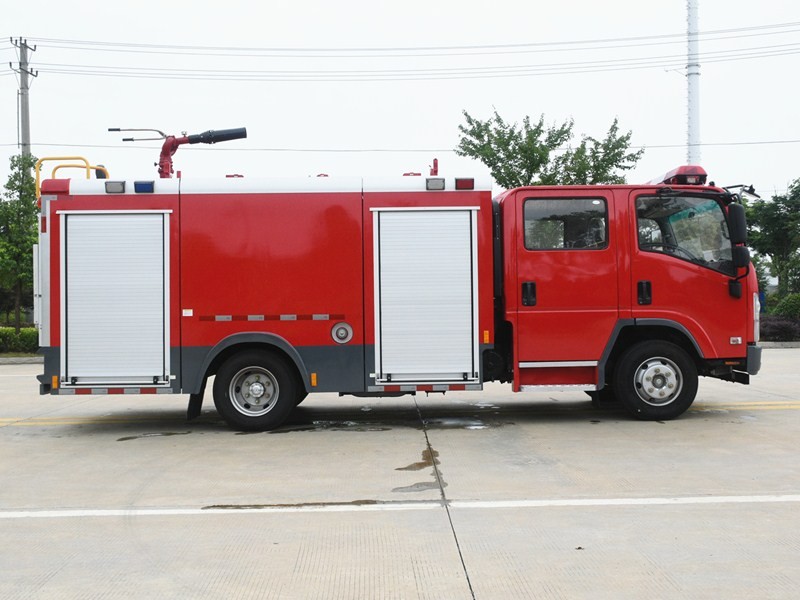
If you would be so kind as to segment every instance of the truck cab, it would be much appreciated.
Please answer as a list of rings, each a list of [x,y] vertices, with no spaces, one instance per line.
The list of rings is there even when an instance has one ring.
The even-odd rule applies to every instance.
[[[555,388],[584,389],[595,398],[618,398],[637,418],[662,419],[677,417],[693,403],[699,374],[744,383],[759,370],[757,281],[744,242],[743,207],[724,189],[687,183],[686,173],[675,171],[660,182],[643,186],[541,186],[510,190],[495,199],[495,232],[503,257],[495,266],[500,276],[496,330],[506,332],[507,344],[501,361],[506,372],[497,376],[512,381],[515,391]]]

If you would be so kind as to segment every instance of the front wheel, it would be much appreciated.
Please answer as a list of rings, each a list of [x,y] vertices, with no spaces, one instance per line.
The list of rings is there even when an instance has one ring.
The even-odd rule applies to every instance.
[[[217,372],[213,390],[214,402],[218,412],[230,426],[240,430],[251,431],[261,431],[273,429],[281,425],[295,406],[299,395],[295,377],[291,367],[280,357],[271,353],[257,350],[250,350],[238,353],[226,361]]]
[[[667,420],[676,418],[682,414],[691,406],[697,393],[698,379],[697,367],[686,351],[674,344],[663,341],[639,342],[623,353],[617,364],[614,381],[616,395],[631,414],[640,420]]]

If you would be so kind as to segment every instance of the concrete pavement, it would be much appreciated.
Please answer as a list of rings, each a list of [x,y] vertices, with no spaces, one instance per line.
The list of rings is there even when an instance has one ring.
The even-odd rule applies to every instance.
[[[662,423],[635,422],[619,409],[593,410],[583,393],[514,395],[508,386],[491,385],[484,391],[380,400],[311,396],[278,432],[246,435],[230,431],[215,414],[209,395],[201,418],[185,422],[186,397],[39,397],[35,378],[39,365],[0,366],[0,567],[0,597],[7,598],[678,598],[795,598],[799,587],[800,493],[797,441],[800,430],[800,349],[765,350],[763,370],[750,387],[703,379],[695,406],[680,420]]]

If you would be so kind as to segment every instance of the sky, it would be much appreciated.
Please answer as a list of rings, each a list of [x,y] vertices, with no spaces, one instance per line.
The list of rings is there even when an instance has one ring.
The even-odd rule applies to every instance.
[[[553,124],[574,119],[574,133],[602,137],[616,117],[622,131],[633,131],[632,144],[646,152],[627,180],[642,184],[686,162],[686,1],[630,0],[547,2],[495,1],[475,4],[452,0],[366,2],[361,0],[270,2],[231,0],[216,3],[152,0],[68,3],[40,0],[35,3],[5,3],[0,31],[0,179],[8,179],[8,157],[18,152],[18,78],[7,64],[17,65],[17,51],[8,38],[25,38],[35,48],[30,67],[39,73],[30,86],[31,151],[38,156],[79,155],[108,168],[113,179],[155,178],[160,142],[122,143],[123,134],[107,132],[109,127],[152,128],[175,134],[246,126],[249,138],[210,146],[182,146],[175,156],[175,167],[186,177],[219,177],[236,172],[247,177],[399,175],[409,171],[426,172],[435,156],[445,176],[489,175],[481,162],[454,154],[464,110],[483,120],[496,111],[508,122],[519,122],[527,115]],[[718,185],[752,184],[763,197],[785,192],[789,183],[800,177],[800,120],[797,115],[800,62],[800,2],[784,0],[699,0],[701,164]]]

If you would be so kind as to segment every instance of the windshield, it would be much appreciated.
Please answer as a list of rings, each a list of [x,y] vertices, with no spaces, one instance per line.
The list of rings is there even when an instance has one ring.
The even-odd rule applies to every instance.
[[[644,251],[662,253],[731,275],[735,275],[731,252],[731,247],[726,219],[721,205],[714,198],[685,196],[659,196],[655,197],[641,197],[636,200],[639,248]]]

